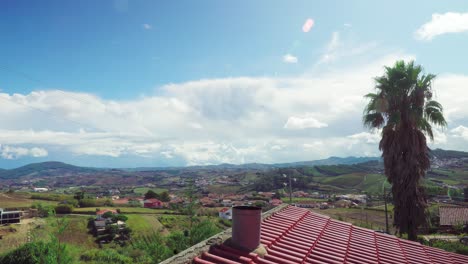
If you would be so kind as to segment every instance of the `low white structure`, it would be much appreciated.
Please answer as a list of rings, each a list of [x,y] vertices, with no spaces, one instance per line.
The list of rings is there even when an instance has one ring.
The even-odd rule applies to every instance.
[[[49,191],[48,188],[33,188],[34,192],[45,192]]]
[[[224,206],[229,207],[233,205],[232,201],[229,199],[226,199],[222,200],[221,204]]]
[[[232,220],[232,208],[224,208],[219,211],[219,217],[223,219]]]

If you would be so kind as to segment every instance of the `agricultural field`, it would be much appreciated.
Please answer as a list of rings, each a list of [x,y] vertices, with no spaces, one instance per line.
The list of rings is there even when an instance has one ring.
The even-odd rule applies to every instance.
[[[34,204],[37,203],[41,203],[45,205],[57,205],[57,201],[51,201],[35,199],[30,199],[30,195],[28,194],[6,193],[0,193],[0,208],[11,208],[26,207],[30,207]]]
[[[144,195],[146,193],[150,190],[154,191],[155,193],[160,194],[163,192],[168,191],[167,189],[161,188],[154,188],[142,187],[138,187],[133,190],[133,192],[140,195]]]
[[[126,215],[128,218],[127,222],[127,226],[131,228],[133,236],[137,236],[146,235],[149,233],[155,232],[160,230],[162,231],[164,227],[158,220],[157,216],[156,215],[146,214],[130,214]]]
[[[33,219],[26,219],[22,220],[20,224],[13,224],[6,226],[0,226],[0,236],[2,236],[2,239],[0,239],[0,254],[1,254],[10,250],[16,248],[25,243],[28,242],[28,237],[29,235],[29,240],[33,239],[32,231],[36,230],[37,226],[43,226],[47,222],[43,219],[35,218]]]
[[[169,213],[173,213],[173,211],[169,209],[155,209],[151,208],[133,207],[99,207],[100,210],[106,209],[113,210],[120,209],[121,213],[124,214],[158,214]],[[73,209],[73,213],[82,214],[95,214],[96,210],[96,207],[86,207],[82,208],[75,208]]]
[[[385,214],[384,210],[367,209],[353,208],[335,208],[333,209],[311,209],[311,211],[324,215],[326,215],[338,220],[348,222],[353,224],[359,226],[375,230],[385,230]],[[388,217],[389,221],[389,225],[390,233],[393,234],[395,230],[392,225],[392,217],[393,213],[391,209],[389,209]]]

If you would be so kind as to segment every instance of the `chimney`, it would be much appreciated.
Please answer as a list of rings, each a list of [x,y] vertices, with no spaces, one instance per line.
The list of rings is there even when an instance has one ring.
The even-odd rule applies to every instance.
[[[249,206],[234,206],[233,209],[232,240],[233,244],[239,248],[244,250],[251,251],[255,250],[260,244],[261,215],[261,208],[257,207]]]

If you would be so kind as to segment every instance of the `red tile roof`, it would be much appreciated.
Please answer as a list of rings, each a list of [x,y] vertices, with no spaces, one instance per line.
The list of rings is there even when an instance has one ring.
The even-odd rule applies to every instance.
[[[440,223],[440,225],[448,226],[455,225],[464,224],[468,223],[468,207],[453,207],[446,206],[442,207],[439,207]]]
[[[106,213],[106,212],[110,212],[114,214],[117,214],[117,211],[116,210],[104,209],[99,211],[98,212],[97,210],[96,215],[102,215]]]
[[[261,242],[266,248],[268,253],[262,258],[253,253],[245,253],[224,245],[214,246],[208,252],[204,252],[200,257],[196,257],[193,262],[203,264],[224,263],[228,264],[247,263],[282,264],[305,263],[350,263],[361,264],[382,263],[395,264],[406,263],[457,264],[468,263],[468,256],[461,255],[422,245],[419,243],[397,238],[397,237],[354,226],[348,223],[335,220],[323,215],[317,214],[305,209],[290,206],[262,221]]]
[[[151,199],[144,200],[144,203],[163,203],[161,201],[155,198],[151,198]]]
[[[218,212],[224,213],[230,210],[230,208],[223,208]]]

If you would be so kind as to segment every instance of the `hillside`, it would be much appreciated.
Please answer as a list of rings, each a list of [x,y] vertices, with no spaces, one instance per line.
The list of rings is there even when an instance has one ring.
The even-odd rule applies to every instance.
[[[383,165],[380,159],[375,157],[365,158],[354,157],[342,158],[332,157],[323,160],[276,164],[263,164],[255,163],[239,165],[225,164],[221,165],[163,168],[107,169],[87,168],[75,166],[59,162],[48,162],[31,164],[14,169],[6,170],[0,170],[0,186],[16,186],[20,188],[31,184],[45,186],[53,188],[64,188],[72,186],[103,186],[119,188],[130,186],[142,186],[146,184],[154,184],[167,189],[180,189],[184,184],[184,178],[195,178],[203,182],[210,183],[203,190],[211,192],[225,192],[270,191],[284,188],[285,181],[283,174],[290,175],[296,179],[294,187],[301,190],[338,193],[357,192],[380,193],[385,180],[383,173]],[[448,186],[461,186],[468,185],[468,152],[448,151],[438,149],[431,152],[432,162],[432,169],[427,173],[425,184],[437,192],[441,192]]]
[[[37,176],[45,177],[43,176],[57,176],[61,175],[63,176],[77,174],[81,173],[98,171],[98,169],[94,169],[76,166],[60,162],[50,161],[51,162],[34,163],[23,166],[15,169],[5,170],[4,169],[0,170],[0,178],[11,179],[28,176],[32,177]]]

